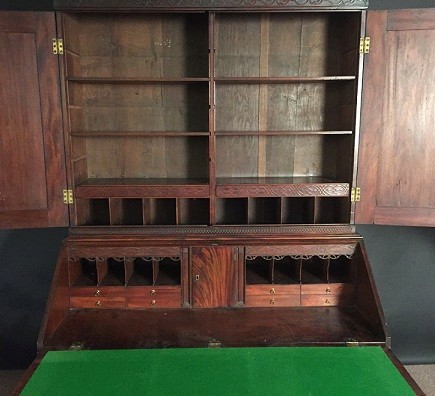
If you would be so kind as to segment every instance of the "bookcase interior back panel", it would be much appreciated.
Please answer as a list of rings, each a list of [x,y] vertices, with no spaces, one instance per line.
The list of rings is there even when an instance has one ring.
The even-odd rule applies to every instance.
[[[76,197],[73,216],[76,225],[120,225],[341,224],[350,222],[350,194],[354,165],[353,151],[356,129],[355,125],[358,81],[359,37],[361,14],[352,12],[275,13],[258,12],[254,13],[207,13],[63,14],[63,23],[66,55],[64,59],[69,127],[71,168]]]
[[[226,14],[218,15],[216,26],[215,42],[216,46],[216,77],[278,77],[301,76],[312,77],[332,75],[354,75],[356,71],[355,53],[358,41],[356,31],[359,15],[328,14],[324,13],[309,14],[305,13],[285,14],[264,14]]]
[[[207,38],[208,24],[207,14],[102,14],[81,14],[79,15],[67,15],[64,19],[67,45],[68,77],[92,77],[101,78],[106,77],[129,78],[186,77],[208,77],[208,42]]]

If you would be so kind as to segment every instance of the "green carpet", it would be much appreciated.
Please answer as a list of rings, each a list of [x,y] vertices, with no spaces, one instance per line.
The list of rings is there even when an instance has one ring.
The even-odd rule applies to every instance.
[[[290,348],[251,348],[187,349],[76,351],[48,352],[23,391],[23,395],[181,395],[324,395],[414,395],[412,390],[380,347],[294,347]]]

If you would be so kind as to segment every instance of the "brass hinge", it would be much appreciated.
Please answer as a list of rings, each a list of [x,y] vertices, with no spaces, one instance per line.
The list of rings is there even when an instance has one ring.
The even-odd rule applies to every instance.
[[[63,190],[63,200],[64,204],[73,204],[73,191],[71,190]]]
[[[221,342],[217,340],[213,339],[214,340],[209,341],[208,346],[208,348],[221,348]]]
[[[63,55],[64,53],[63,43],[63,39],[61,39],[53,38],[52,41],[53,54],[58,55]]]
[[[349,347],[359,347],[360,345],[361,344],[357,341],[346,341],[346,346]]]
[[[359,202],[361,198],[361,188],[356,187],[351,189],[351,202]]]
[[[359,50],[360,54],[366,54],[370,53],[370,37],[361,37],[360,40],[360,45]]]
[[[69,351],[78,351],[82,350],[84,346],[84,342],[74,342],[74,344],[73,342],[69,348]]]

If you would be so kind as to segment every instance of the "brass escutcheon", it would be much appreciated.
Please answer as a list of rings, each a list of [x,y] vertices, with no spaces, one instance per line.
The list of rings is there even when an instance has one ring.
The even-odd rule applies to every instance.
[[[200,276],[198,275],[197,276],[196,274],[195,279],[197,282],[200,278]]]
[[[97,290],[94,295],[96,296],[100,296],[100,290]]]
[[[156,290],[151,290],[150,293],[150,295],[156,295]]]
[[[99,301],[98,300],[95,304],[95,306],[99,307],[100,305],[101,307],[101,302]]]
[[[326,299],[325,302],[326,304],[330,304],[330,300],[328,299]]]
[[[275,304],[275,300],[273,299],[271,299],[270,302],[271,305]]]
[[[271,288],[270,293],[271,294],[275,294],[276,293],[274,288]]]
[[[156,300],[152,300],[150,305],[154,306],[155,304],[156,306]]]
[[[327,287],[326,290],[327,293],[330,293],[331,291],[330,287]]]

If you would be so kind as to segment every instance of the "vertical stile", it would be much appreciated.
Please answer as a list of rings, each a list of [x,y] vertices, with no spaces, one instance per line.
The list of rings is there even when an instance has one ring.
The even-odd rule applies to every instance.
[[[107,274],[109,269],[108,266],[108,260],[106,259],[100,259],[96,258],[96,265],[97,273],[98,285],[100,285],[103,281]]]
[[[275,283],[275,259],[273,256],[269,264],[269,273],[270,283],[273,284]]]
[[[123,208],[122,207],[122,199],[116,198],[109,198],[109,213],[110,225],[117,225],[122,224],[122,219],[123,217],[122,212]]]
[[[313,215],[313,224],[317,224],[319,220],[320,216],[320,206],[319,197],[314,197],[313,202],[313,207],[312,211]]]
[[[153,285],[155,285],[158,277],[159,271],[159,261],[155,258],[154,257],[152,261],[153,279]]]
[[[215,119],[216,110],[215,107],[215,29],[215,13],[210,11],[209,16],[208,31],[209,43],[209,164],[210,204],[209,210],[210,216],[209,222],[211,226],[215,224],[216,206],[216,200],[215,196],[216,186],[216,169],[215,165],[216,161]]]
[[[282,224],[284,224],[284,219],[285,209],[284,204],[285,206],[285,198],[283,197],[281,197],[279,198],[280,202],[280,206],[279,204],[280,210],[279,223]]]
[[[300,258],[297,260],[298,264],[298,279],[300,285],[302,282],[302,258]]]
[[[125,286],[127,286],[130,279],[133,273],[134,269],[134,258],[128,257],[127,256],[124,260],[124,272]]]
[[[329,256],[325,261],[323,269],[324,273],[324,280],[327,282],[325,283],[330,283],[329,268],[330,270],[330,262],[331,258]]]
[[[190,306],[190,279],[191,279],[189,267],[189,256],[188,252],[189,252],[188,248],[180,248],[181,258],[180,264],[181,268],[181,281],[182,303],[182,307],[186,308]]]
[[[147,225],[150,224],[150,199],[146,198],[143,198],[142,201],[142,223],[143,225]]]
[[[180,198],[176,198],[175,213],[175,224],[178,225],[182,224],[181,217],[180,219],[181,213],[181,207],[180,209],[181,202]]]

